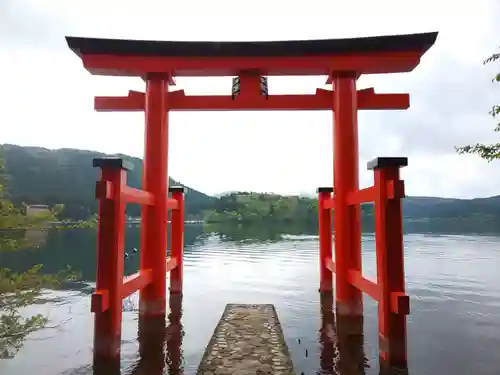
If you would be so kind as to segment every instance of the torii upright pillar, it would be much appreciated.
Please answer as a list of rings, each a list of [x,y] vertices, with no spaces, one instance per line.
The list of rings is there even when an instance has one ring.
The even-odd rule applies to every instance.
[[[167,209],[168,191],[168,114],[165,105],[165,101],[168,96],[168,75],[151,73],[146,76],[145,113],[145,147],[143,181],[143,189],[152,193],[155,198],[155,204],[143,208],[141,223],[141,250],[140,257],[141,269],[150,269],[152,273],[152,282],[140,291],[139,309],[141,317],[148,317],[157,316],[164,317],[166,305],[166,264],[168,208]]]
[[[362,292],[351,284],[348,279],[349,270],[361,270],[361,226],[360,205],[348,205],[348,194],[359,189],[358,133],[357,113],[358,109],[356,83],[357,78],[356,72],[333,75],[334,99],[334,192],[335,196],[334,207],[335,258],[336,266],[336,306],[337,314],[352,316],[361,316],[363,312],[362,301]]]

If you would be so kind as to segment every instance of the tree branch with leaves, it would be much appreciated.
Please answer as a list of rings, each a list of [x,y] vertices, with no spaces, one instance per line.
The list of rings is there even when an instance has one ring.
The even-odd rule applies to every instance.
[[[43,289],[56,288],[61,282],[76,279],[77,275],[71,271],[69,267],[55,275],[45,275],[41,273],[43,265],[37,265],[24,272],[18,273],[6,268],[0,268],[0,359],[12,358],[22,346],[27,336],[31,333],[45,327],[48,321],[47,317],[40,314],[27,317],[20,312],[21,309],[42,299]],[[0,160],[0,251],[9,251],[20,250],[33,245],[22,235],[26,229],[35,229],[46,230],[50,227],[49,223],[57,221],[57,216],[64,207],[58,205],[48,212],[35,216],[30,217],[23,214],[22,210],[14,206],[7,197],[4,186],[7,179],[3,169],[3,165]]]
[[[475,154],[489,162],[493,160],[500,159],[500,143],[495,143],[486,145],[478,143],[460,147],[456,147],[456,151],[460,154]],[[500,105],[494,104],[489,112],[492,117],[497,121],[500,119]],[[500,53],[496,53],[491,55],[488,59],[484,60],[483,64],[488,64],[493,63],[500,59]],[[496,83],[500,82],[500,72],[493,77],[492,81]],[[498,122],[497,122],[494,131],[496,132],[500,132],[500,122]]]

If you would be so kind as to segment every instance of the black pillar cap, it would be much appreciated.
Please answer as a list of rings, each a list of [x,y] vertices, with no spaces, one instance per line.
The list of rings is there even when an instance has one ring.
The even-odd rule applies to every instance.
[[[333,193],[333,187],[318,187],[317,189],[317,193]]]
[[[367,163],[367,169],[370,170],[383,168],[404,167],[408,165],[408,158],[406,157],[377,157]]]
[[[132,171],[134,166],[131,162],[121,158],[117,157],[104,157],[102,158],[94,158],[93,161],[93,167],[107,168],[116,169],[123,169],[128,171]]]
[[[179,192],[183,193],[185,192],[185,188],[182,186],[172,186],[170,187],[169,188],[169,192],[172,193]]]

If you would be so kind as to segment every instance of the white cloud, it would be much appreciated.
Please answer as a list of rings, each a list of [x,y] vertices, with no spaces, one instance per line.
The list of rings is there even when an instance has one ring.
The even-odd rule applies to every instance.
[[[359,83],[362,87],[374,86],[377,92],[407,92],[411,94],[411,108],[406,111],[363,112],[359,118],[360,138],[361,181],[366,187],[373,179],[365,167],[367,159],[377,156],[410,156],[410,162],[404,173],[409,194],[471,197],[498,194],[499,168],[476,158],[455,155],[453,146],[476,141],[494,142],[493,123],[486,112],[498,98],[499,88],[489,82],[495,67],[482,67],[482,60],[497,48],[500,27],[495,17],[500,10],[498,1],[424,1],[414,2],[388,1],[363,1],[339,2],[310,0],[306,3],[283,1],[251,1],[247,5],[232,1],[120,1],[4,0],[0,6],[0,75],[2,104],[0,142],[43,146],[51,148],[70,147],[143,156],[143,113],[117,113],[106,114],[93,112],[93,95],[123,94],[129,89],[143,90],[143,81],[136,79],[90,76],[65,44],[64,35],[169,40],[266,40],[350,37],[432,31],[440,31],[438,40],[414,72],[396,75],[363,77]],[[255,190],[287,193],[313,191],[318,186],[332,184],[332,114],[327,112],[277,112],[199,113],[173,113],[170,118],[170,175],[195,188],[211,193],[230,190]],[[323,77],[285,78],[270,79],[270,90],[274,92],[312,92],[323,83]],[[178,79],[178,86],[192,94],[230,91],[230,78],[216,79]]]

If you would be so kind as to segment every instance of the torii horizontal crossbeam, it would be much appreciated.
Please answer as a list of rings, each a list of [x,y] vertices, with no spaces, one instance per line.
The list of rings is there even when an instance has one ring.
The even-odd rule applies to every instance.
[[[81,59],[86,69],[94,75],[129,76],[141,76],[154,72],[164,72],[174,77],[187,76],[236,76],[243,70],[257,70],[263,76],[282,75],[329,75],[332,71],[341,72],[355,72],[362,74],[409,72],[417,66],[422,56],[435,41],[438,33],[422,33],[418,34],[380,36],[376,37],[320,40],[253,42],[197,42],[175,41],[148,41],[66,37],[68,45]]]
[[[243,97],[219,96],[199,96],[185,95],[183,90],[170,92],[166,99],[166,108],[171,111],[224,111],[249,110],[334,110],[334,91],[318,89],[314,95],[278,95]],[[372,88],[357,91],[358,109],[367,110],[380,110],[385,109],[402,110],[409,108],[409,94],[376,94]],[[128,96],[120,97],[95,97],[95,110],[100,112],[119,111],[143,111],[145,107],[145,94],[137,91],[130,91]]]

